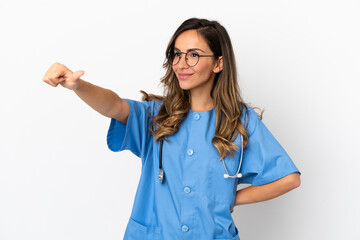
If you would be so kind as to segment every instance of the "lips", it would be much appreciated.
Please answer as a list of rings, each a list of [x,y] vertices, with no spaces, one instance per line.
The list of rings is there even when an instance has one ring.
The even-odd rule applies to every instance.
[[[184,80],[190,77],[192,74],[180,73],[179,72],[178,77],[179,79]]]

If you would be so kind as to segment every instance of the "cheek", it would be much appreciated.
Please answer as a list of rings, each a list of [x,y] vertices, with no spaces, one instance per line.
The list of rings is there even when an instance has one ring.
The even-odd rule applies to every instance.
[[[198,75],[199,76],[201,76],[205,78],[209,78],[212,72],[212,67],[208,65],[200,65],[195,67],[197,67],[198,68],[194,69]]]
[[[176,75],[178,71],[181,72],[182,72],[181,69],[179,69],[177,65],[173,66],[172,65],[172,70],[174,73]]]

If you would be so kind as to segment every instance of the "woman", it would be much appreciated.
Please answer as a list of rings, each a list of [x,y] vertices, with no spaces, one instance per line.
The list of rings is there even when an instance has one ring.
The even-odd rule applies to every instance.
[[[64,87],[72,90],[92,108],[111,119],[107,137],[108,147],[113,151],[129,150],[142,159],[142,172],[131,215],[123,239],[240,239],[238,230],[233,221],[231,214],[235,205],[254,203],[274,198],[300,186],[300,173],[288,155],[266,127],[253,109],[242,101],[237,80],[235,59],[230,39],[225,28],[217,22],[204,19],[191,18],[182,23],[173,35],[166,50],[166,59],[164,66],[166,73],[161,82],[164,86],[164,97],[143,92],[143,102],[122,98],[110,90],[104,89],[80,79],[84,71],[72,72],[59,62],[52,65],[42,80],[53,86],[60,84]],[[237,191],[237,184],[248,183],[253,185]]]

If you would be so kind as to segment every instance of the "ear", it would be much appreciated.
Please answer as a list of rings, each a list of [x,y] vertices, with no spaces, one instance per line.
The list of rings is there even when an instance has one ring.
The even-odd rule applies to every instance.
[[[214,74],[215,73],[218,73],[222,71],[223,67],[223,58],[221,55],[218,59],[217,61],[216,59],[216,63],[213,69]]]

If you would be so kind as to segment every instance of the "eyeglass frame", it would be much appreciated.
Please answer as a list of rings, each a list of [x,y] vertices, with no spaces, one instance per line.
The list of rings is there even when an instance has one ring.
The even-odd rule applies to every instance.
[[[189,65],[187,61],[187,57],[186,57],[188,53],[193,52],[195,51],[193,50],[186,52],[177,51],[176,53],[172,53],[170,59],[174,60],[172,59],[176,56],[174,55],[179,53],[181,54],[179,59],[177,63],[176,64],[172,64],[172,66],[173,66],[177,65],[180,61],[183,53],[184,55],[185,53],[185,62],[189,67],[193,67],[197,65],[200,59],[200,57],[215,57],[215,55],[201,55],[197,53],[199,57],[198,58],[197,62],[193,66]]]

